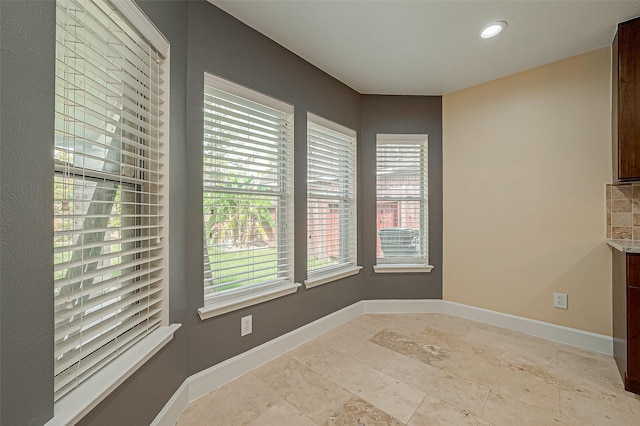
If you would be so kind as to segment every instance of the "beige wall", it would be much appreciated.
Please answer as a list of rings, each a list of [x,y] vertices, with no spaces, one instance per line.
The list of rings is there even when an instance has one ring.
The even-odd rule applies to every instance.
[[[610,49],[605,48],[447,95],[443,99],[444,240],[444,299],[611,336],[611,273],[610,250],[605,242],[604,184],[611,181],[610,122]],[[568,293],[569,310],[563,310],[553,307],[553,292]]]

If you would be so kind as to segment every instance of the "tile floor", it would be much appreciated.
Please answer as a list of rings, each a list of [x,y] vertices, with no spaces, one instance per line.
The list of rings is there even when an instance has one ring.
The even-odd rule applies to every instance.
[[[306,425],[507,425],[511,426],[530,425],[640,425],[640,396],[625,392],[612,357],[443,314],[377,314],[360,316],[287,353],[190,404],[177,422],[177,426],[200,425],[267,425],[271,426]]]

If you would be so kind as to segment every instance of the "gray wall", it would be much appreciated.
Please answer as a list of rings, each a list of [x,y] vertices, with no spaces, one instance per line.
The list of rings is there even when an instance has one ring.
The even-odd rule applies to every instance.
[[[172,341],[80,422],[85,425],[147,425],[188,375],[193,374],[360,300],[379,298],[437,298],[442,296],[441,269],[442,256],[441,97],[402,97],[361,95],[210,4],[200,1],[139,1],[140,6],[171,42],[171,84],[170,319],[183,324]],[[201,192],[203,73],[207,71],[295,105],[295,189],[296,253],[295,276],[297,283],[306,278],[306,111],[311,112],[359,131],[360,183],[359,261],[365,267],[361,274],[308,290],[301,287],[296,294],[201,322],[196,312],[203,304]],[[51,159],[53,132],[55,7],[53,1],[0,1],[2,61],[0,65],[1,112],[0,205],[0,423],[4,425],[42,424],[53,415],[53,367],[52,296],[51,287],[53,260],[51,218],[53,167]],[[375,257],[375,227],[375,133],[428,133],[430,154],[430,261],[437,267],[432,273],[374,276],[371,270]],[[254,315],[254,333],[240,338],[240,316]]]
[[[16,2],[0,1],[0,261],[0,425],[43,424],[53,413],[52,399],[53,389],[53,294],[51,284],[53,277],[53,240],[52,217],[53,189],[53,163],[52,159],[54,118],[55,3],[34,1]]]

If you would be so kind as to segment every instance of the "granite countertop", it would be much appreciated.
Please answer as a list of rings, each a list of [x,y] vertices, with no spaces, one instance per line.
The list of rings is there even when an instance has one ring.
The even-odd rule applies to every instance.
[[[640,241],[636,241],[616,239],[607,239],[608,245],[622,252],[629,253],[640,253]]]

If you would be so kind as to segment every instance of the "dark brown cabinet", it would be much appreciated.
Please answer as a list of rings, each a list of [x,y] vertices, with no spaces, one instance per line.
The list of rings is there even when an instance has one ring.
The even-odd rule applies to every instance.
[[[612,118],[613,164],[614,182],[640,180],[640,17],[618,25],[618,30],[612,48],[612,102],[613,114]]]
[[[625,387],[629,390],[636,393],[640,393],[640,287],[628,287],[627,292],[627,298],[628,302],[627,311],[628,324],[627,328],[628,344],[627,373]]]
[[[624,383],[625,390],[640,394],[640,254],[624,253],[618,250],[613,250],[613,323],[614,357]]]

